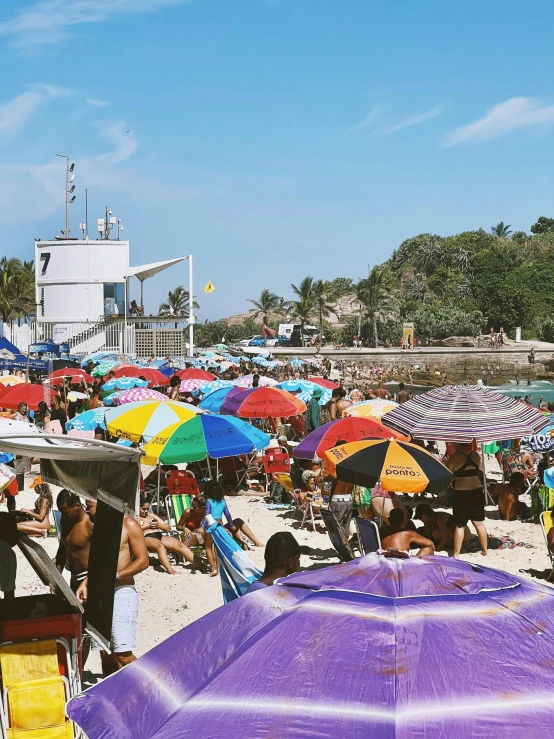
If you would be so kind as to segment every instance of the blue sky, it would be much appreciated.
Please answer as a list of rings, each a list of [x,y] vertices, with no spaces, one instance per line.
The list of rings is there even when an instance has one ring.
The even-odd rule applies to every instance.
[[[364,276],[368,265],[383,261],[404,238],[423,232],[447,234],[504,221],[526,231],[539,215],[554,215],[553,169],[554,93],[551,74],[554,51],[543,34],[554,22],[554,5],[542,0],[526,5],[514,0],[448,3],[441,0],[73,0],[3,0],[0,10],[0,64],[4,72],[0,98],[0,199],[4,253],[31,259],[33,238],[50,238],[64,226],[63,162],[54,156],[59,150],[70,154],[76,163],[77,200],[72,209],[73,236],[84,213],[84,187],[89,187],[89,219],[93,225],[107,204],[123,221],[134,265],[193,253],[202,320],[244,311],[264,286],[288,298],[291,284],[309,274],[315,277]],[[170,287],[186,283],[186,268],[174,268],[145,283],[146,308],[153,311]],[[199,289],[210,279],[216,291],[207,297]]]

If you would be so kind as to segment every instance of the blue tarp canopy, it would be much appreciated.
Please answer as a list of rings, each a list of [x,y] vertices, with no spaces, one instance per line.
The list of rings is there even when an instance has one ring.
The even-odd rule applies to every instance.
[[[31,370],[48,371],[49,367],[48,361],[37,359],[29,359],[19,351],[20,350],[5,337],[0,337],[0,370],[21,369],[25,370],[28,366]],[[9,352],[13,357],[1,357],[3,352]]]

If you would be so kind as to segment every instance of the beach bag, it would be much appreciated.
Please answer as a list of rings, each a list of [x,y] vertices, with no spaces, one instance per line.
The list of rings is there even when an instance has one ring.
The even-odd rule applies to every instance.
[[[320,412],[320,425],[323,425],[330,422],[332,420],[329,408],[329,403],[328,403],[321,407]]]
[[[365,487],[359,485],[355,485],[352,491],[352,499],[354,507],[369,507],[371,503],[371,490]]]
[[[16,478],[16,474],[13,468],[8,466],[5,464],[0,464],[0,491],[2,491],[10,485]]]

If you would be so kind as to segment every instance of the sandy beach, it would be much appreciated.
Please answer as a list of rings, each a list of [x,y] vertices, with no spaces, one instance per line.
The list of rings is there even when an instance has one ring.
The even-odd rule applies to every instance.
[[[165,574],[155,557],[151,556],[150,567],[136,578],[140,601],[136,654],[140,656],[179,630],[223,604],[220,580],[193,570],[190,565],[176,565],[178,575]],[[540,525],[529,522],[504,522],[498,519],[498,511],[489,505],[485,523],[489,534],[495,537],[510,536],[515,542],[530,545],[498,550],[490,549],[486,558],[479,553],[463,554],[461,558],[472,563],[500,569],[521,577],[527,577],[545,582],[550,572],[550,565]],[[270,510],[264,505],[263,496],[240,495],[226,498],[233,516],[243,518],[264,544],[275,531],[291,529],[302,547],[309,548],[309,552],[301,556],[301,569],[314,569],[339,562],[325,529],[319,525],[314,533],[310,528],[300,529],[301,520],[286,510]],[[17,550],[18,564],[17,597],[47,591],[25,560]],[[102,676],[98,653],[92,653],[88,660],[83,678],[85,687],[94,684]],[[17,507],[32,507],[36,495],[31,491],[26,489],[17,497]],[[57,550],[57,538],[51,537],[37,540],[53,559]],[[263,569],[263,549],[255,548],[250,553],[252,560]],[[27,486],[39,471],[35,466],[26,479]],[[54,501],[59,489],[52,486]],[[415,501],[406,497],[404,501],[415,506]],[[69,574],[66,570],[65,576],[69,581]]]

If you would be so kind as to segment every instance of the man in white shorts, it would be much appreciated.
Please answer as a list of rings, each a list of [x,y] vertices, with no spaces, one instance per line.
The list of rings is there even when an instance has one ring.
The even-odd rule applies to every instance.
[[[122,534],[117,568],[110,649],[110,654],[101,649],[102,666],[104,678],[136,660],[133,651],[135,647],[138,610],[138,596],[135,586],[134,576],[148,567],[149,563],[148,554],[142,529],[136,520],[128,515],[124,515]],[[76,593],[78,599],[85,604],[87,599],[88,577],[79,587]],[[87,501],[87,508],[92,519],[95,515],[96,505],[94,501]]]

